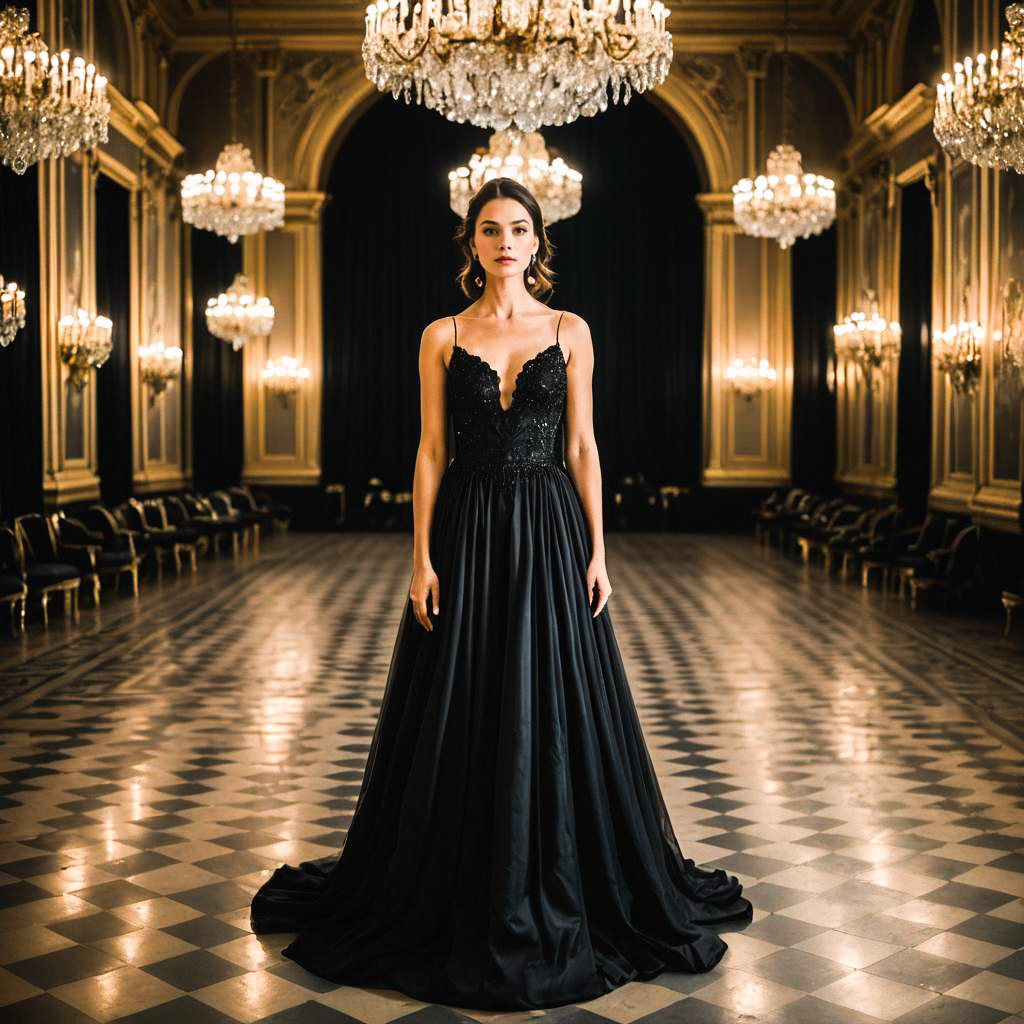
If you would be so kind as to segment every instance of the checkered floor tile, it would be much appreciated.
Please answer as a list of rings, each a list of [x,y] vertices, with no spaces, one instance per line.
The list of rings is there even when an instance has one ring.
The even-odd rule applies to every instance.
[[[535,1020],[630,1024],[992,1024],[1024,1020],[1024,638],[1000,639],[997,625],[907,607],[788,561],[744,538],[613,534],[608,540],[613,619],[652,754],[681,845],[689,857],[739,874],[756,909],[752,925],[725,936],[731,949],[709,975],[664,974],[580,1006],[505,1016],[422,1004],[393,991],[340,987],[310,975],[279,955],[289,936],[254,937],[247,922],[250,896],[275,865],[336,852],[350,820],[408,582],[409,538],[380,535],[274,537],[258,559],[203,564],[197,576],[149,584],[138,604],[123,598],[83,612],[80,625],[33,626],[25,639],[0,640],[0,1018],[4,1023],[301,1024]]]

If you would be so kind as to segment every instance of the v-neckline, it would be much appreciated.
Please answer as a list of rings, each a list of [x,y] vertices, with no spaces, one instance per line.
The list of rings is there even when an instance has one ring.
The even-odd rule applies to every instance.
[[[492,375],[495,386],[495,401],[500,411],[504,414],[509,414],[514,407],[519,388],[519,380],[526,368],[557,346],[561,358],[561,350],[559,341],[557,339],[548,346],[525,361],[520,368],[515,377],[509,405],[504,407],[501,402],[502,388],[502,382],[497,372],[486,359],[460,345],[455,344],[454,348],[483,365]]]

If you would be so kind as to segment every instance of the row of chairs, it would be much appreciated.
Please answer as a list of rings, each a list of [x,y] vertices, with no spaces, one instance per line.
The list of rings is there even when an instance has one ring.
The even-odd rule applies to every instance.
[[[981,551],[981,533],[979,528],[956,518],[932,512],[915,524],[900,506],[864,507],[844,497],[830,497],[795,488],[775,491],[754,513],[754,528],[763,543],[772,543],[808,563],[819,557],[826,572],[836,567],[842,579],[858,573],[865,589],[876,576],[885,590],[896,589],[901,599],[908,590],[911,606],[916,608],[921,592],[937,591],[956,596],[963,605],[978,581]]]
[[[180,574],[185,561],[195,573],[198,555],[208,551],[212,556],[229,546],[234,557],[251,547],[258,552],[261,530],[287,529],[291,511],[243,485],[205,495],[187,494],[129,500],[113,508],[98,503],[73,514],[65,510],[50,515],[32,514],[19,517],[11,524],[0,524],[0,603],[9,605],[12,632],[23,631],[29,598],[38,598],[43,624],[48,625],[48,604],[52,595],[63,595],[65,615],[78,617],[78,594],[83,586],[97,605],[100,601],[103,579],[111,580],[116,594],[123,578],[129,580],[133,596],[138,597],[140,572],[150,569],[160,578],[167,562]]]

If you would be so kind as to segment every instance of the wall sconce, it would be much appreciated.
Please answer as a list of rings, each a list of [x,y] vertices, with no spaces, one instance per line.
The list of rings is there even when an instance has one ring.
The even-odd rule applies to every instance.
[[[859,310],[849,315],[833,327],[837,355],[851,360],[857,364],[873,388],[878,387],[874,371],[881,368],[887,361],[900,357],[902,335],[901,326],[896,320],[888,322],[880,314],[875,293],[868,289],[865,293],[867,311]]]
[[[19,288],[16,282],[12,281],[5,284],[3,276],[0,274],[0,347],[5,347],[13,341],[17,331],[25,326],[25,292]]]
[[[766,359],[757,360],[752,357],[745,361],[737,357],[726,369],[725,377],[736,392],[749,402],[756,395],[774,388],[777,378],[777,372]]]
[[[962,394],[968,394],[976,391],[980,377],[982,357],[981,343],[985,336],[985,330],[974,320],[968,321],[962,320],[951,325],[935,338],[935,363],[940,372],[947,374],[955,391]]]
[[[296,393],[301,385],[305,383],[310,377],[310,372],[308,368],[299,365],[298,360],[290,356],[284,356],[274,360],[268,359],[265,367],[262,371],[261,377],[268,391],[276,395],[284,406],[288,405],[289,396]]]
[[[161,341],[157,340],[148,345],[139,346],[140,374],[142,379],[149,389],[149,403],[153,404],[157,396],[165,390],[170,382],[180,374],[183,360],[183,350],[177,346],[166,347]]]
[[[74,314],[67,314],[61,318],[58,325],[60,329],[59,350],[61,359],[69,368],[70,380],[80,392],[84,387],[90,370],[99,368],[106,362],[112,351],[112,321],[105,316],[90,313],[79,307]]]

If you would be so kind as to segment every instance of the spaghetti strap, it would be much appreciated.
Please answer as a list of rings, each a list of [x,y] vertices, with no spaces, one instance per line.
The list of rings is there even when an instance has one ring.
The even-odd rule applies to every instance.
[[[564,310],[560,315],[558,323],[556,327],[556,344],[558,341],[560,326],[561,322],[564,315]]]
[[[454,340],[453,349],[457,346],[457,324],[455,316],[453,314],[452,318],[454,331],[455,332],[454,336]]]

